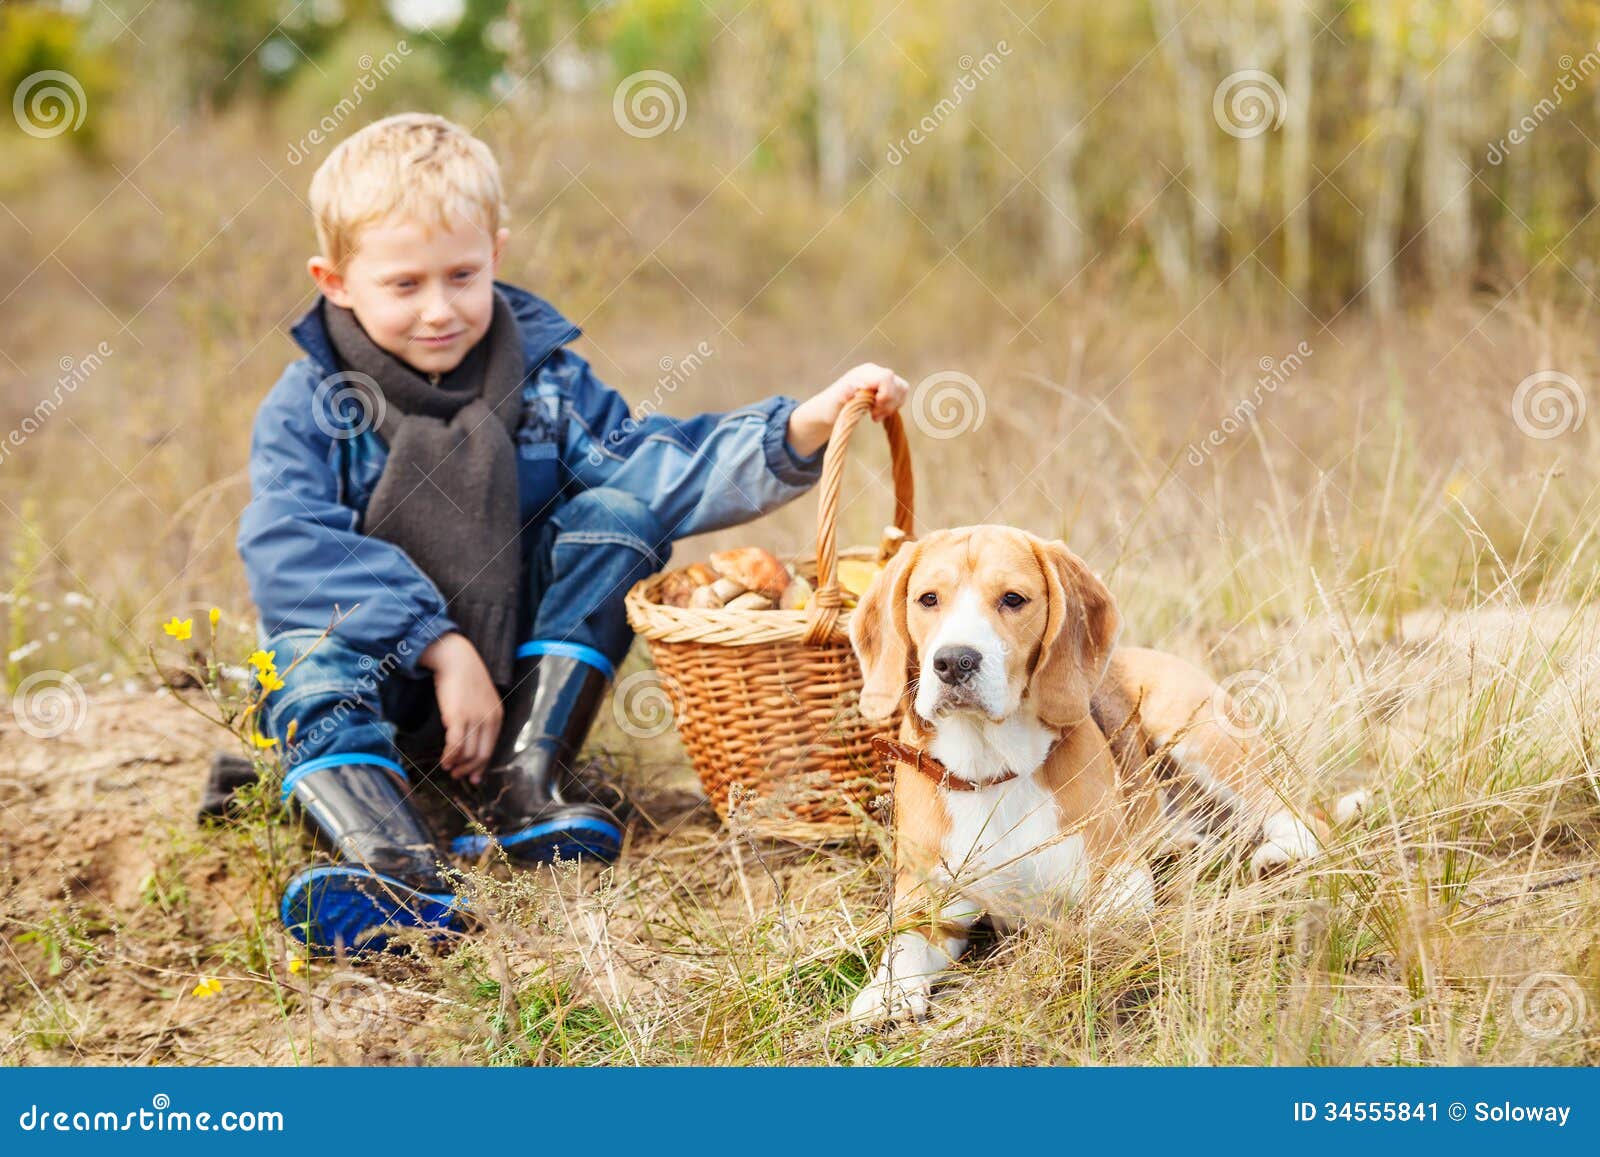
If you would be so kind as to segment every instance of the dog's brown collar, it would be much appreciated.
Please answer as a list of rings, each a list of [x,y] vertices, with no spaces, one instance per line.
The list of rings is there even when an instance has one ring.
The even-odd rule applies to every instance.
[[[885,735],[877,735],[872,738],[872,748],[885,758],[906,764],[938,786],[957,791],[970,792],[1007,783],[1018,778],[1018,773],[1008,768],[1002,775],[979,783],[956,776],[946,765],[920,748],[898,742]],[[1060,742],[1059,737],[1046,754],[1046,760]]]

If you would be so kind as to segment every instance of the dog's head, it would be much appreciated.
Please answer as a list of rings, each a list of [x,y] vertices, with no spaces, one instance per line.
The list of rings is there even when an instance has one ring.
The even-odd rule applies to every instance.
[[[908,693],[915,713],[930,722],[952,712],[969,712],[997,722],[1015,714],[1025,703],[1048,727],[1063,728],[1087,718],[1090,695],[1102,679],[1121,621],[1106,586],[1062,542],[1042,540],[1023,531],[994,525],[945,530],[904,545],[863,595],[850,623],[850,636],[865,675],[860,708],[867,719],[886,719]]]

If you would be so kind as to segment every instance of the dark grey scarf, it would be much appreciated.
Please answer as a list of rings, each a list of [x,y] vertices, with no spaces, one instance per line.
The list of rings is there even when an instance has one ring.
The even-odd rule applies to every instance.
[[[458,367],[436,383],[376,345],[350,311],[324,301],[323,309],[329,336],[342,365],[374,382],[381,397],[370,402],[375,428],[389,446],[388,460],[366,510],[363,532],[401,547],[446,597],[449,613],[478,651],[497,685],[511,684],[521,572],[519,488],[514,438],[520,417],[525,362],[516,323],[506,300],[497,292],[489,331]],[[366,396],[373,392],[358,378],[352,383]]]

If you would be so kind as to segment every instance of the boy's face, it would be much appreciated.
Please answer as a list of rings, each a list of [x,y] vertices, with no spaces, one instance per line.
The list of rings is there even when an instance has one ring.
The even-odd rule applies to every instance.
[[[367,226],[358,237],[355,250],[341,272],[323,257],[313,257],[307,266],[324,295],[335,304],[352,310],[369,336],[380,347],[424,374],[439,374],[453,370],[488,330],[493,316],[494,282],[508,231],[502,228],[496,237],[476,222],[459,221],[447,230],[408,220],[394,219]]]

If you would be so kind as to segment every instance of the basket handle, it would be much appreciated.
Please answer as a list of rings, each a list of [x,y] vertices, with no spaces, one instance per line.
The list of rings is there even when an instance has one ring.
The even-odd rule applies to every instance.
[[[805,643],[814,646],[829,641],[834,635],[843,602],[837,574],[837,524],[846,451],[853,431],[863,416],[869,413],[875,399],[871,391],[858,391],[846,404],[836,420],[827,446],[821,479],[818,516],[817,587],[811,602]],[[894,524],[910,538],[914,537],[914,479],[909,447],[900,415],[892,412],[882,423],[890,450],[895,506]]]

